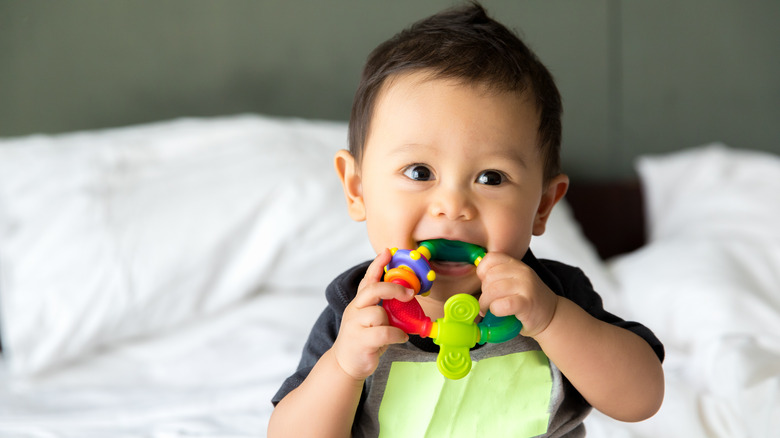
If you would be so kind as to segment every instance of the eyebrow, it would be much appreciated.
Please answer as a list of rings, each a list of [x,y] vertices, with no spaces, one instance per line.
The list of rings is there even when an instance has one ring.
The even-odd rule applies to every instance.
[[[491,152],[492,156],[511,161],[515,161],[519,163],[525,169],[529,168],[526,155],[520,151],[519,145],[514,145],[509,148],[501,148],[500,150]]]
[[[393,146],[391,150],[389,151],[388,155],[392,156],[405,154],[413,152],[416,149],[422,147],[428,147],[427,145],[420,143],[404,143],[396,146]]]
[[[509,148],[502,148],[497,151],[492,152],[492,155],[501,159],[518,162],[523,168],[528,169],[528,164],[525,155],[518,150],[522,149],[518,145],[514,145]],[[393,147],[389,152],[390,156],[400,155],[409,153],[415,149],[421,147],[426,148],[431,146],[421,143],[415,143],[411,142],[409,143],[403,143]]]

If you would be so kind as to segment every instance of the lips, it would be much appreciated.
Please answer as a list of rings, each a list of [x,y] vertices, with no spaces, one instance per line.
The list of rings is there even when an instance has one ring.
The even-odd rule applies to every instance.
[[[436,261],[431,261],[430,265],[437,275],[454,277],[467,275],[473,272],[476,267],[472,264],[458,262]]]

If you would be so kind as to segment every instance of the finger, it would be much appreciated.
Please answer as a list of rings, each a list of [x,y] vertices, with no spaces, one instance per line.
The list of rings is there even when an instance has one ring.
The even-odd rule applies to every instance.
[[[389,249],[385,249],[377,255],[367,269],[366,274],[360,284],[360,288],[366,284],[380,282],[384,274],[384,267],[390,263],[392,256]]]
[[[517,295],[526,296],[532,289],[536,275],[534,271],[526,264],[509,256],[501,255],[488,261],[487,269],[482,272],[483,277],[482,288],[482,294],[479,301],[481,313],[483,314],[491,307],[493,302],[504,297]]]
[[[494,271],[499,267],[507,265],[516,260],[510,256],[502,253],[494,252],[489,252],[484,257],[477,267],[476,272],[478,277],[483,281],[485,280],[488,273]]]
[[[375,306],[370,306],[360,309],[359,313],[357,317],[357,322],[362,326],[367,328],[372,327],[387,326],[389,323],[386,311],[381,306],[373,305]]]
[[[357,304],[361,307],[378,304],[381,299],[376,300],[370,295],[362,298],[364,299],[357,299],[366,293],[362,292],[371,285],[374,284],[380,283],[384,274],[384,267],[391,262],[392,256],[389,249],[383,249],[369,265],[363,278],[358,285],[356,300],[353,300],[353,303]]]
[[[404,343],[408,341],[409,337],[407,334],[400,329],[390,326],[382,326],[378,327],[373,327],[368,329],[375,342],[380,345],[384,345]]]
[[[407,289],[400,285],[394,283],[380,282],[378,283],[371,283],[358,290],[357,294],[351,304],[358,308],[363,308],[377,305],[383,300],[397,299],[406,302],[412,299],[414,295],[414,290]]]
[[[494,258],[488,261],[488,264],[481,273],[481,278],[483,285],[483,293],[491,294],[505,292],[507,288],[513,287],[508,285],[505,281],[512,281],[516,282],[515,287],[526,287],[531,285],[538,276],[533,269],[523,262],[508,256],[498,258]]]
[[[482,293],[479,298],[480,312],[483,316],[495,301],[505,297],[521,293],[518,283],[514,278],[502,276],[498,277],[493,276],[490,281],[483,282],[482,289]]]
[[[490,303],[489,309],[494,315],[499,317],[522,314],[526,313],[527,299],[524,297],[516,295],[510,295],[500,298],[499,298]]]

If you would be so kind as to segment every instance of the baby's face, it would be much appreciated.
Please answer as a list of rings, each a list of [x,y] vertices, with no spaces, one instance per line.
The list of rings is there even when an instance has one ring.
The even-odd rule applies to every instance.
[[[420,72],[395,77],[378,97],[359,172],[369,238],[376,252],[392,247],[416,249],[420,241],[437,238],[463,241],[476,244],[521,259],[529,246],[531,237],[544,231],[545,214],[538,214],[543,196],[543,161],[538,146],[538,116],[534,106],[525,96],[508,93],[499,94],[446,79],[432,79]],[[451,292],[472,292],[480,287],[472,265],[436,263],[437,278],[436,285],[457,284],[460,289]]]

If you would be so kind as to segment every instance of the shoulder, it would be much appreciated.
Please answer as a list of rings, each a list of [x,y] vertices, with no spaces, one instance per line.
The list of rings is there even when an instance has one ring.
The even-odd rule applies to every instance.
[[[579,268],[562,263],[558,261],[546,259],[537,259],[529,249],[522,261],[532,268],[547,286],[559,295],[572,299],[584,293],[586,294],[595,293],[592,284],[584,272]]]
[[[539,259],[539,263],[552,275],[559,281],[563,289],[561,295],[567,296],[571,295],[575,295],[582,292],[595,292],[591,282],[587,276],[580,268],[563,263],[558,261],[546,259]]]
[[[650,329],[635,321],[627,321],[605,310],[601,296],[596,292],[586,274],[581,269],[553,260],[532,258],[538,262],[539,269],[534,268],[539,276],[559,295],[566,297],[574,302],[594,317],[603,321],[623,328],[633,332],[647,341],[662,361],[665,355],[663,345]],[[558,291],[545,280],[545,276],[551,276],[560,288]]]
[[[596,318],[613,323],[618,319],[604,310],[601,297],[594,289],[589,279],[581,269],[557,261],[545,259],[537,259],[529,250],[522,262],[529,265],[553,292],[574,302]]]
[[[544,274],[551,276],[556,280],[560,290],[553,289],[557,294],[569,299],[577,304],[593,316],[606,321],[614,323],[616,318],[604,310],[602,298],[594,289],[591,282],[586,275],[580,268],[568,265],[557,261],[545,259],[539,259],[539,263],[544,269]],[[544,275],[537,272],[544,280]]]
[[[350,268],[339,275],[329,284],[326,290],[326,298],[331,309],[340,315],[343,311],[356,295],[358,286],[364,277],[368,267],[372,261],[367,261]]]

